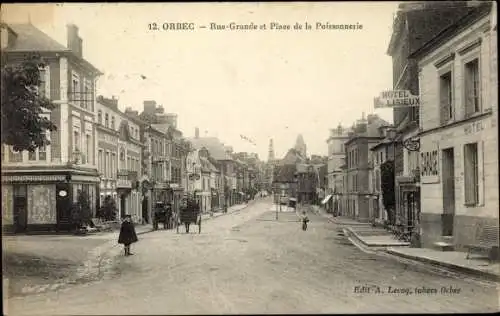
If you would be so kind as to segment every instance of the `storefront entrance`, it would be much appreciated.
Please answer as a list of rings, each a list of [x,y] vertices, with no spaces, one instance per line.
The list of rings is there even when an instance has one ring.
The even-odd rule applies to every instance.
[[[27,219],[28,215],[27,210],[28,205],[27,204],[27,185],[15,185],[14,188],[13,213],[13,221],[15,233],[21,233],[27,231]]]

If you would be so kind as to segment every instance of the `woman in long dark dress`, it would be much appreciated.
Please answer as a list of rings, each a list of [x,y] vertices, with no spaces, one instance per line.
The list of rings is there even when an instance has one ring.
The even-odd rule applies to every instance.
[[[134,225],[131,219],[131,215],[126,215],[122,223],[118,240],[118,243],[124,245],[124,250],[125,256],[132,255],[133,255],[130,251],[130,245],[133,243],[137,242],[138,240]]]

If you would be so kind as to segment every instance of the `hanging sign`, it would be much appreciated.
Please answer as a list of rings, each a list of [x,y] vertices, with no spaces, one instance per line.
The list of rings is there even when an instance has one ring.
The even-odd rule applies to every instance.
[[[420,105],[420,101],[419,96],[412,95],[410,91],[406,90],[393,90],[389,91],[382,91],[379,97],[374,98],[374,109],[381,108],[385,108],[408,107],[417,107]]]

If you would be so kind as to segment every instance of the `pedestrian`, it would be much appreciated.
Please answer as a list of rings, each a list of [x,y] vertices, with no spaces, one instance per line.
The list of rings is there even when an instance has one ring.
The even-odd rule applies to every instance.
[[[302,216],[302,230],[305,231],[307,230],[307,226],[309,221],[308,216],[307,216],[305,211],[303,211]]]
[[[130,245],[133,243],[137,242],[138,240],[134,225],[131,218],[131,215],[125,215],[124,219],[122,223],[118,240],[118,243],[124,245],[124,252],[125,256],[133,255],[130,251]]]

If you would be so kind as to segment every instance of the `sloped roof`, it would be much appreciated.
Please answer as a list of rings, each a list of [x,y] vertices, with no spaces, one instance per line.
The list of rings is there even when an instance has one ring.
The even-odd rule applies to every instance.
[[[52,52],[60,52],[65,51],[69,52],[69,49],[53,39],[42,31],[30,24],[9,24],[9,27],[18,35],[12,46],[9,46],[5,51],[29,51]]]
[[[198,138],[190,138],[189,140],[195,149],[199,149],[204,147],[208,150],[210,155],[216,160],[226,160],[225,149],[223,144],[218,138],[214,137],[202,137]]]

